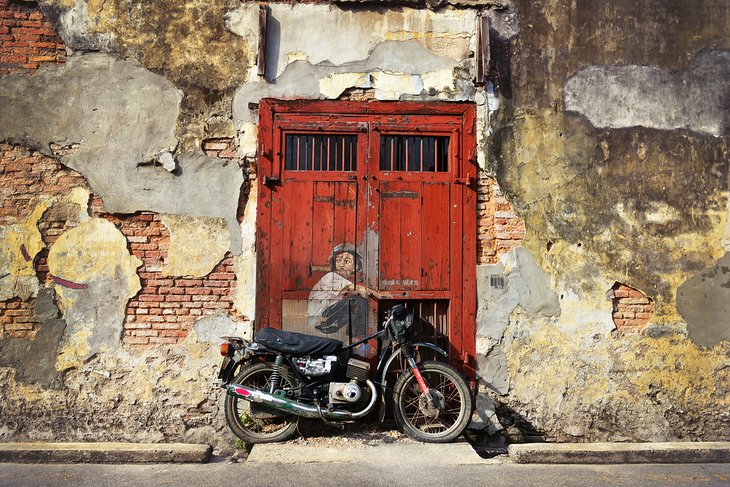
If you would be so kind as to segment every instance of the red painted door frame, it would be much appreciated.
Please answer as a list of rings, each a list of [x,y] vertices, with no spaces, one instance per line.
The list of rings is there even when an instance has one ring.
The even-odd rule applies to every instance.
[[[262,99],[259,105],[258,185],[256,327],[281,327],[281,302],[282,274],[278,268],[282,261],[281,235],[284,216],[281,184],[282,172],[282,130],[332,131],[334,126],[343,133],[359,134],[368,137],[369,152],[358,145],[358,159],[364,162],[358,166],[356,178],[360,181],[372,176],[366,173],[370,155],[380,146],[380,133],[387,133],[391,125],[399,131],[406,129],[415,135],[424,127],[442,131],[458,141],[458,147],[450,149],[453,165],[447,173],[432,173],[435,181],[443,179],[449,186],[450,197],[448,222],[451,226],[449,241],[451,263],[449,275],[450,300],[460,305],[449,307],[449,336],[452,361],[474,366],[475,348],[476,286],[476,209],[475,110],[473,104],[405,102],[353,102]],[[364,222],[380,233],[380,204],[367,204],[365,190],[357,193],[358,207],[367,209],[367,218],[358,220],[358,234],[362,231]],[[378,175],[380,187],[407,185],[416,177],[407,172],[391,173],[381,171]],[[334,180],[330,174],[313,172],[309,175],[301,174],[297,178],[321,181]],[[415,299],[439,296],[438,292],[405,292],[404,297]]]

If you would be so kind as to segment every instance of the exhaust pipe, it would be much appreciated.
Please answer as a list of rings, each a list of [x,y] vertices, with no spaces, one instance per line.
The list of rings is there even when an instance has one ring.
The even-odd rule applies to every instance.
[[[337,420],[345,420],[363,417],[371,411],[377,400],[377,393],[374,384],[369,380],[365,380],[372,393],[370,401],[366,408],[358,412],[352,412],[344,410],[333,410],[335,411],[322,410],[314,406],[308,405],[285,397],[273,395],[258,389],[253,388],[239,384],[231,383],[225,386],[228,394],[255,403],[259,403],[279,411],[296,415],[301,417],[312,418],[323,418]]]

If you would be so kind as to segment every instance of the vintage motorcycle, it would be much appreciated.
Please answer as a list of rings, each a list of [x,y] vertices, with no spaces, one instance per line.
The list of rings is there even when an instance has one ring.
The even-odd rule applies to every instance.
[[[296,434],[299,418],[315,418],[341,426],[341,422],[366,417],[379,403],[381,422],[390,408],[400,429],[411,438],[424,442],[449,442],[459,436],[469,424],[472,411],[472,392],[463,376],[448,364],[434,360],[416,361],[425,352],[446,358],[448,354],[434,344],[415,341],[411,330],[414,319],[403,304],[397,304],[386,312],[381,330],[346,347],[341,341],[266,328],[260,330],[252,343],[238,337],[224,337],[220,352],[224,357],[219,376],[226,391],[225,414],[227,424],[238,437],[249,443],[284,441]],[[372,339],[378,339],[380,352],[375,373],[371,375],[370,362],[354,353],[355,349]],[[388,382],[396,372],[398,376],[391,388]]]

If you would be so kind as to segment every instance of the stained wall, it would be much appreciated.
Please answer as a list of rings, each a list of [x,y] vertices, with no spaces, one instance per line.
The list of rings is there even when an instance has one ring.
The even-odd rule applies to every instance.
[[[263,97],[471,102],[477,105],[477,276],[477,372],[482,380],[474,426],[493,431],[514,427],[527,434],[578,440],[727,439],[730,429],[727,303],[728,199],[728,6],[718,0],[695,2],[690,10],[681,2],[518,2],[271,2],[265,68],[261,77],[257,68],[259,4],[251,2],[198,1],[142,2],[59,0],[33,2],[2,0],[0,4],[0,163],[2,183],[0,277],[0,439],[57,439],[233,442],[222,421],[219,392],[214,386],[218,335],[251,333],[254,318],[257,103]],[[477,12],[490,16],[491,68],[486,86],[474,85]]]

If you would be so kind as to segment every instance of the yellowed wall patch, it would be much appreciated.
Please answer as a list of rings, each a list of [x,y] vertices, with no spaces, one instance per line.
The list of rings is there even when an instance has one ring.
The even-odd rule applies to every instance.
[[[1,246],[0,257],[0,283],[0,300],[6,300],[18,296],[25,299],[36,294],[39,286],[32,260],[45,247],[37,226],[38,222],[52,203],[48,201],[43,201],[37,205],[24,221],[18,224],[0,228],[0,242]]]
[[[674,438],[680,433],[673,428],[693,427],[691,419],[683,414],[696,416],[704,411],[725,411],[729,408],[730,372],[727,360],[727,343],[708,350],[699,349],[686,338],[678,335],[656,338],[633,336],[622,340],[598,339],[589,345],[550,326],[543,326],[532,335],[513,340],[507,352],[511,384],[509,399],[530,410],[530,421],[537,428],[557,436],[566,434],[599,438],[602,430],[613,439],[622,438],[634,441]],[[678,424],[667,423],[673,412],[685,411],[672,420]]]
[[[126,304],[141,288],[136,271],[143,261],[129,253],[124,235],[109,221],[98,218],[89,218],[61,235],[49,250],[48,263],[50,274],[83,288],[77,289],[66,284],[55,284],[56,291],[67,327],[56,364],[56,369],[61,370],[82,365],[87,358],[96,353],[119,346]]]
[[[193,217],[178,215],[161,215],[162,222],[170,230],[170,245],[162,272],[164,276],[192,276],[201,277],[210,273],[213,269],[224,257],[226,252],[230,250],[229,230],[226,220],[220,218],[200,217]]]

